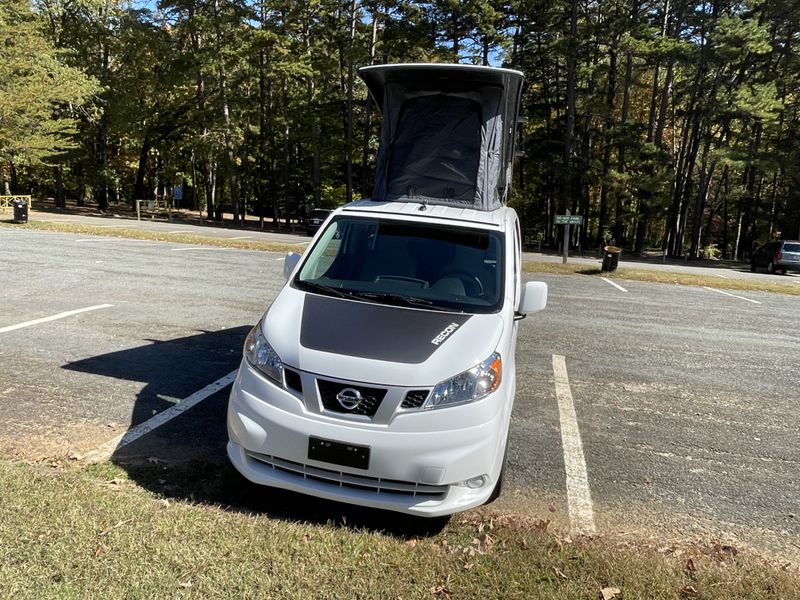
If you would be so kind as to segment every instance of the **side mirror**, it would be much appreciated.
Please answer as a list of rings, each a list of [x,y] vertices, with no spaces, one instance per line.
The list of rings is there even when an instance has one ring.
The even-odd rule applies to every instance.
[[[289,278],[292,274],[300,260],[301,256],[300,254],[293,252],[288,252],[284,260],[284,267],[283,269],[284,279],[288,281]]]
[[[532,281],[526,283],[522,291],[522,296],[518,313],[526,314],[541,311],[546,307],[548,290],[546,282]]]

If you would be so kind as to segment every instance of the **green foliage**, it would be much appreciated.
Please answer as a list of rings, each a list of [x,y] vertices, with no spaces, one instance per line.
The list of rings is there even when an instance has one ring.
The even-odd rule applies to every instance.
[[[584,4],[571,0],[455,1],[359,0],[161,0],[156,7],[138,8],[120,0],[35,0],[33,12],[26,0],[7,0],[0,9],[0,158],[5,176],[26,174],[40,183],[42,196],[54,193],[56,163],[70,195],[106,202],[164,194],[183,172],[190,201],[229,208],[232,185],[251,209],[267,217],[301,214],[306,205],[332,206],[371,191],[379,118],[355,70],[373,62],[449,61],[502,64],[526,73],[523,114],[529,118],[522,135],[526,156],[516,167],[513,205],[522,216],[529,237],[542,235],[546,244],[556,241],[551,216],[567,207],[587,218],[578,235],[585,248],[611,232],[626,247],[666,246],[673,255],[687,247],[695,256],[714,243],[727,255],[777,231],[800,237],[800,109],[800,47],[796,43],[796,12],[789,0],[701,3],[614,1]],[[575,49],[575,112],[570,151],[565,158],[568,53]],[[571,38],[569,17],[574,4],[577,34]]]
[[[22,163],[35,164],[57,160],[58,155],[74,147],[78,122],[87,101],[98,89],[97,83],[80,70],[67,65],[64,57],[43,34],[41,16],[31,11],[26,0],[5,0],[0,6],[0,158]]]

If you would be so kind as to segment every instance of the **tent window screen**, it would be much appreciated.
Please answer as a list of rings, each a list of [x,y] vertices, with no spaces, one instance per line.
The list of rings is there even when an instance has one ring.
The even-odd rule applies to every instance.
[[[466,204],[472,204],[475,197],[481,145],[481,107],[476,101],[449,95],[435,94],[409,99],[403,104],[396,128],[388,172],[388,197],[412,196],[447,199]]]

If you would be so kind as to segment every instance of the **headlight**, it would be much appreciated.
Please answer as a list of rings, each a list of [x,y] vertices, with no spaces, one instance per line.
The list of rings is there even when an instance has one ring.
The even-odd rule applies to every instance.
[[[501,383],[502,365],[501,357],[498,353],[494,353],[489,357],[471,369],[455,376],[436,385],[429,398],[426,402],[424,408],[429,409],[445,407],[477,401],[487,396],[496,390]]]
[[[267,341],[261,330],[260,322],[249,332],[244,345],[244,356],[251,365],[279,384],[283,385],[283,365],[281,359]]]

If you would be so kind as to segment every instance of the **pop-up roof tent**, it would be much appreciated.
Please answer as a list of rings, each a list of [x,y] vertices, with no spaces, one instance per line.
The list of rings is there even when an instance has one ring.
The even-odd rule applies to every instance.
[[[451,64],[394,64],[364,67],[359,72],[383,114],[380,149],[378,154],[373,201],[422,201],[487,211],[496,209],[504,202],[512,180],[515,135],[523,77],[522,73],[507,69]]]

